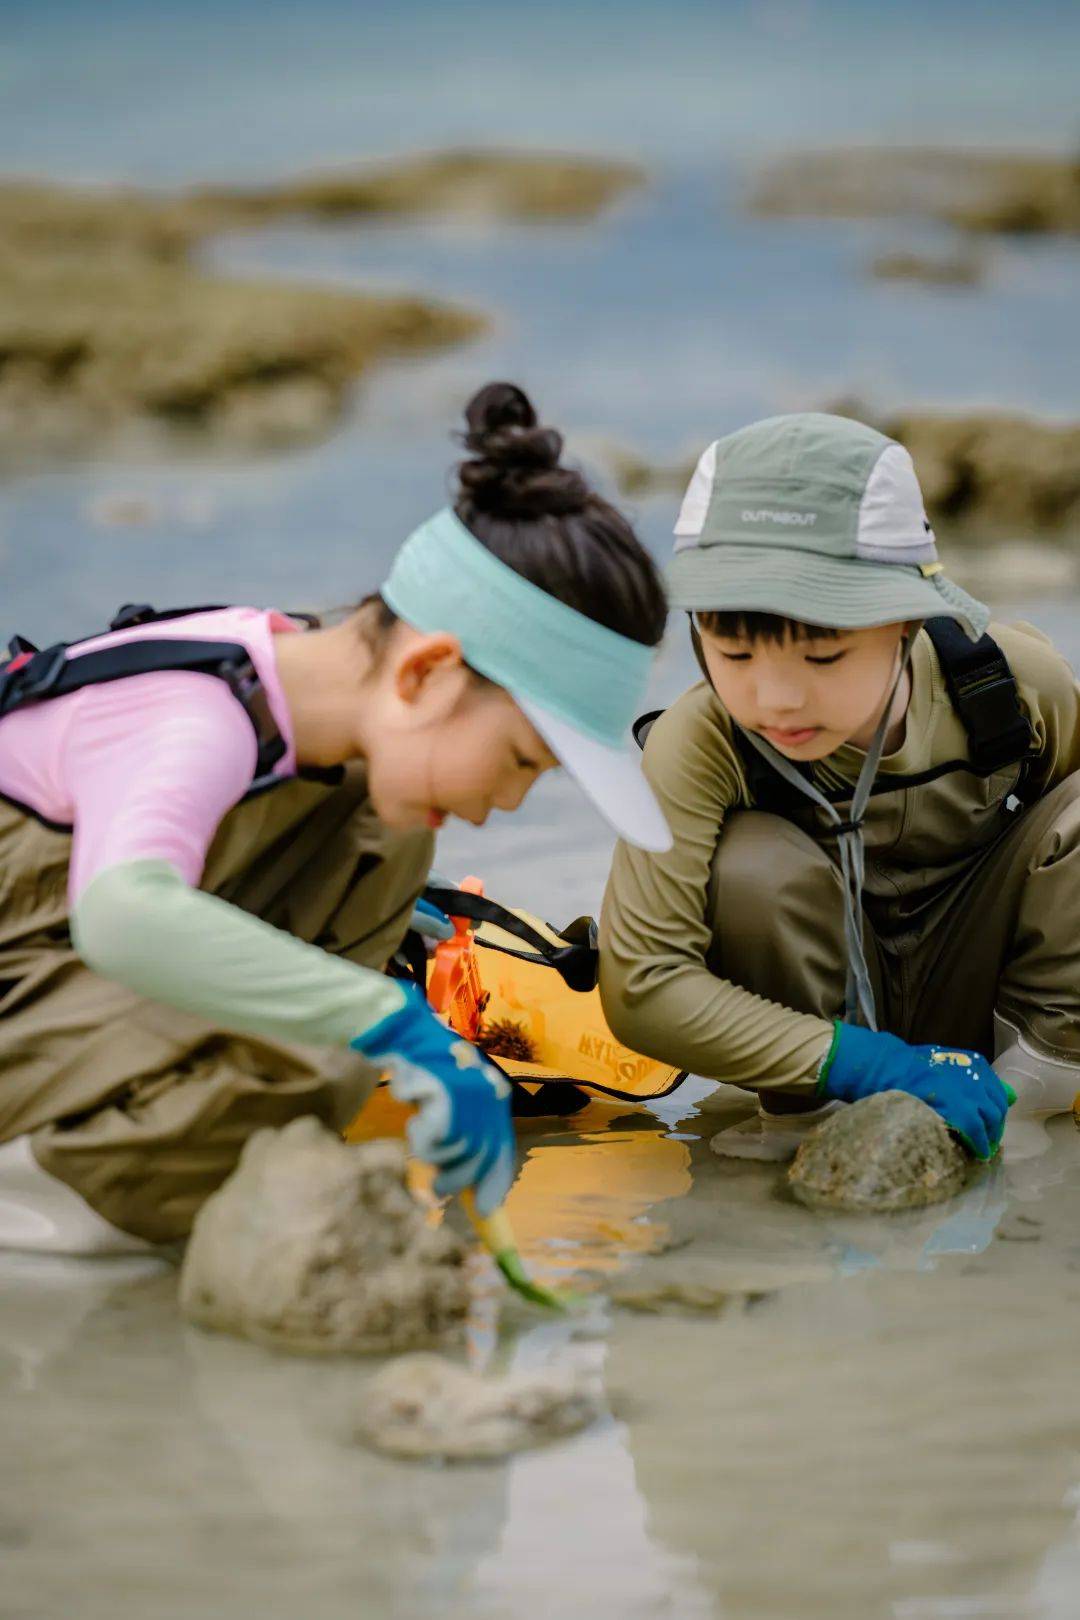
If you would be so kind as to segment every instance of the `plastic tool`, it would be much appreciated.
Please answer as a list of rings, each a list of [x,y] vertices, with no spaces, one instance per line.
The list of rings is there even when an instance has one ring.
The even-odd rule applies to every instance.
[[[476,1042],[481,1030],[483,1015],[489,997],[484,992],[473,946],[474,924],[464,917],[451,915],[456,933],[436,947],[428,979],[427,992],[430,1003],[466,1039]],[[483,880],[470,875],[459,885],[462,892],[482,896],[484,892]]]
[[[526,1273],[505,1208],[501,1207],[488,1217],[481,1216],[477,1210],[471,1188],[461,1194],[463,1206],[475,1230],[510,1286],[524,1298],[539,1306],[559,1311],[566,1311],[581,1303],[583,1297],[572,1292],[552,1289],[531,1280]]]

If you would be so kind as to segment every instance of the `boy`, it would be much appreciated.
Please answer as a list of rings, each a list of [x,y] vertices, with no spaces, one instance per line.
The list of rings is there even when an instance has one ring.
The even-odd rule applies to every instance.
[[[736,1156],[785,1159],[829,1109],[882,1089],[908,1090],[931,1104],[980,1158],[997,1150],[1013,1086],[1023,1113],[1068,1109],[1080,1085],[1080,687],[1064,659],[1030,626],[997,627],[987,639],[988,611],[943,576],[913,466],[904,448],[862,424],[817,413],[761,421],[711,445],[700,460],[680,511],[669,581],[671,603],[688,611],[704,678],[653,725],[644,766],[674,832],[674,848],[662,856],[618,846],[605,899],[601,931],[601,993],[615,1035],[642,1053],[758,1092],[758,1118],[720,1134],[716,1145]]]

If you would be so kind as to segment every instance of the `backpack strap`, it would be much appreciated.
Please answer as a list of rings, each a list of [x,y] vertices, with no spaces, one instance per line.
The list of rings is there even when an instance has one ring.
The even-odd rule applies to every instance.
[[[632,729],[633,738],[640,750],[644,750],[646,742],[655,722],[661,718],[665,711],[662,709],[654,710],[640,716],[633,722]]]
[[[796,818],[796,813],[807,808],[809,801],[796,785],[783,777],[753,745],[741,727],[732,723],[733,739],[747,783],[751,807],[792,820]],[[806,762],[790,761],[808,782],[812,781],[812,771]],[[854,786],[835,795],[837,803],[850,799]],[[833,793],[825,792],[825,796],[833,802]]]
[[[938,655],[949,695],[964,727],[973,763],[981,775],[1022,760],[1029,753],[1035,740],[1030,723],[1021,706],[1017,684],[1005,654],[995,640],[986,633],[974,643],[951,617],[939,617],[927,620],[925,626]]]
[[[247,648],[238,643],[172,639],[155,640],[147,638],[68,658],[69,644],[60,643],[40,651],[19,653],[0,672],[0,719],[19,709],[89,687],[140,674],[173,671],[204,673],[223,679],[248,715],[257,739],[257,761],[250,794],[275,783],[274,768],[287,749],[271,713],[269,703]]]
[[[806,801],[796,788],[775,771],[750,743],[741,728],[733,725],[733,738],[747,782],[751,801],[754,807],[791,818],[791,810],[803,807]],[[653,726],[665,711],[656,709],[641,716],[632,725],[632,734],[639,747],[643,750]]]
[[[129,603],[121,607],[114,616],[109,626],[110,631],[122,630],[151,623],[160,623],[200,614],[227,610],[229,604],[210,604],[161,610],[156,610],[147,603],[135,604]],[[289,612],[287,616],[307,624],[309,628],[319,628],[322,620],[316,615],[300,612]]]

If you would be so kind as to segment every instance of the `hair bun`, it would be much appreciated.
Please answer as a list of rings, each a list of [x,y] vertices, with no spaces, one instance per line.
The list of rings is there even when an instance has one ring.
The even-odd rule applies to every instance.
[[[493,382],[480,389],[465,408],[467,428],[462,440],[472,456],[458,466],[462,496],[478,511],[507,518],[534,517],[582,511],[590,495],[582,475],[559,464],[564,440],[555,429],[539,425],[533,405],[521,388],[509,383]]]

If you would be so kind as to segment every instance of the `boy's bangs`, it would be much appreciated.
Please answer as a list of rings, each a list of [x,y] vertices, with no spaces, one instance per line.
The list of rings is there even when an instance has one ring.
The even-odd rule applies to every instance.
[[[798,642],[813,639],[835,639],[844,633],[838,628],[809,624],[782,616],[753,610],[735,610],[731,611],[699,611],[693,615],[698,630],[706,634],[752,642],[765,642],[781,645],[790,640]]]

